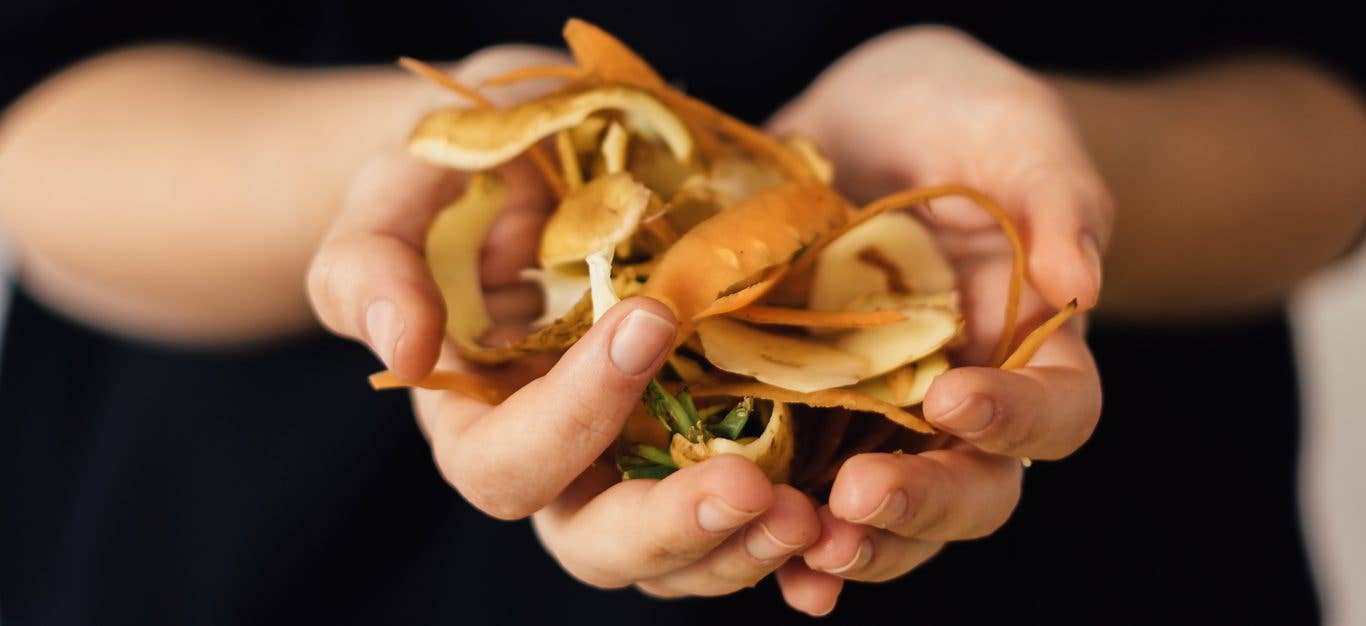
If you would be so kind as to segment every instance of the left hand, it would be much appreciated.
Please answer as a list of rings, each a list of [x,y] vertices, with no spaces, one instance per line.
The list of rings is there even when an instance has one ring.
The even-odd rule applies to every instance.
[[[1042,79],[958,31],[942,27],[912,27],[882,35],[844,56],[774,118],[770,128],[778,133],[795,132],[813,139],[834,160],[838,187],[860,202],[907,187],[953,182],[969,184],[995,198],[1019,225],[1028,250],[1029,282],[1021,302],[1020,328],[1026,331],[1075,297],[1084,311],[1096,305],[1101,281],[1101,256],[1113,226],[1112,200],[1089,158],[1061,97]],[[786,599],[795,607],[817,615],[832,610],[843,580],[884,581],[903,575],[936,554],[947,541],[985,537],[1006,522],[1019,497],[1022,473],[1020,458],[1059,459],[1076,450],[1092,434],[1100,414],[1101,394],[1098,372],[1084,340],[1080,315],[1046,342],[1027,367],[1012,371],[981,367],[957,367],[936,379],[923,405],[927,420],[958,439],[945,449],[913,455],[863,454],[846,461],[832,487],[828,506],[821,509],[822,535],[805,554],[805,563],[791,562],[777,574]],[[953,355],[956,363],[985,363],[999,335],[1011,260],[1010,247],[991,220],[968,202],[946,197],[922,215],[957,271],[970,342]]]

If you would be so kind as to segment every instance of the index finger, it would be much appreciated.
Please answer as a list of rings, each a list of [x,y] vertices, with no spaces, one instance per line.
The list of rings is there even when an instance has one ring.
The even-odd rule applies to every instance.
[[[1039,459],[1058,459],[1071,454],[1089,438],[1098,423],[1103,400],[1098,370],[1077,325],[1069,323],[1049,338],[1026,367],[1011,371],[980,367],[953,368],[935,379],[924,400],[925,418],[936,426],[990,452],[1012,456]]]

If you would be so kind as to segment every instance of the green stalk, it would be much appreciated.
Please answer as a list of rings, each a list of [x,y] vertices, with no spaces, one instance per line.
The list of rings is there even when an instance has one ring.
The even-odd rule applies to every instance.
[[[739,438],[752,412],[752,398],[746,398],[738,404],[720,421],[709,427],[710,432],[718,437],[734,440]]]
[[[685,399],[687,406],[677,398],[667,392],[657,380],[652,379],[645,390],[642,399],[648,413],[656,417],[672,432],[683,435],[693,441],[699,421],[695,407],[690,412],[687,408],[692,406],[691,398],[684,392],[679,395]]]
[[[666,450],[657,447],[644,444],[639,444],[633,447],[633,453],[637,456],[651,463],[665,466],[676,467],[673,459],[670,453]]]

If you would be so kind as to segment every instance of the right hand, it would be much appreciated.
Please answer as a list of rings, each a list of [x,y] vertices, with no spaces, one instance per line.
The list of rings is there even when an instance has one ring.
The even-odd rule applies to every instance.
[[[643,390],[672,346],[677,324],[665,305],[638,297],[612,307],[582,339],[551,365],[543,359],[478,372],[501,385],[519,390],[497,407],[453,392],[414,390],[413,405],[442,476],[479,510],[507,521],[530,516],[547,551],[575,578],[598,587],[636,586],[648,594],[664,597],[726,594],[753,585],[817,539],[821,528],[810,499],[789,486],[771,484],[754,464],[738,456],[723,456],[681,470],[661,481],[640,479],[624,482],[604,454],[616,439]],[[434,369],[472,371],[443,340],[445,306],[423,259],[423,237],[436,212],[457,195],[466,177],[396,153],[375,158],[355,179],[340,215],[314,259],[308,278],[308,294],[319,319],[335,333],[364,342],[401,380],[416,381]],[[515,192],[486,239],[481,271],[487,305],[496,325],[494,335],[524,332],[540,305],[537,291],[518,280],[517,269],[533,265],[540,231],[552,202],[533,169],[520,160],[500,170]],[[561,53],[521,46],[490,48],[467,59],[455,73],[468,84],[523,64],[558,62]],[[528,94],[490,93],[512,102]]]

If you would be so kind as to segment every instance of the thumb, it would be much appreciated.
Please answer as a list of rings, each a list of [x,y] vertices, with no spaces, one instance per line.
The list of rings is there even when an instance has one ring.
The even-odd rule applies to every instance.
[[[497,517],[509,519],[528,516],[552,501],[614,442],[648,382],[673,346],[677,324],[667,306],[649,298],[632,298],[615,305],[566,353],[549,373],[531,382],[481,418],[474,421],[446,447],[434,440],[439,465],[447,478],[473,505]]]

